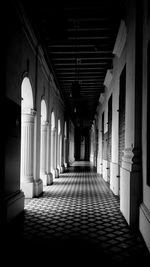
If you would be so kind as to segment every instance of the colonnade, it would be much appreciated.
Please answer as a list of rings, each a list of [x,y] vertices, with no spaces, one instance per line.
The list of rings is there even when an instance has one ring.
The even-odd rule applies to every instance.
[[[3,61],[2,76],[2,87],[5,92],[1,94],[5,104],[3,111],[7,110],[4,119],[4,135],[5,145],[1,137],[2,151],[2,165],[0,196],[1,201],[0,210],[4,222],[9,222],[24,210],[24,196],[30,198],[39,196],[43,191],[43,185],[52,184],[59,175],[68,165],[74,161],[74,126],[69,116],[65,102],[57,84],[56,79],[48,65],[44,53],[26,16],[11,0],[10,7],[7,11],[7,38],[3,38],[3,44],[4,52],[2,56]],[[114,194],[120,198],[120,209],[128,224],[132,226],[138,226],[150,251],[150,177],[148,168],[149,158],[148,148],[149,142],[149,113],[148,102],[149,98],[150,48],[150,12],[148,0],[140,1],[128,1],[128,7],[120,23],[119,29],[114,48],[112,52],[114,56],[108,68],[104,82],[104,90],[100,95],[91,131],[91,152],[90,159],[97,168],[97,172],[101,174],[110,187]],[[45,100],[45,113],[43,114],[41,107]],[[60,130],[58,131],[58,120],[60,120]]]
[[[53,184],[54,180],[59,177],[59,174],[65,170],[69,163],[74,161],[74,139],[73,141],[74,131],[73,124],[71,124],[72,128],[70,130],[70,134],[68,128],[69,139],[67,135],[67,122],[61,121],[59,118],[56,122],[56,116],[54,110],[51,111],[50,118],[51,124],[49,123],[46,103],[44,99],[41,99],[40,131],[40,162],[34,162],[34,156],[36,143],[34,139],[35,139],[37,128],[35,126],[35,119],[37,115],[36,111],[33,108],[33,99],[25,99],[28,97],[32,98],[32,88],[29,80],[27,77],[24,79],[28,80],[28,88],[24,84],[24,80],[22,83],[22,97],[23,101],[22,105],[21,124],[21,180],[21,188],[24,193],[26,198],[31,198],[40,194],[43,190],[43,186]],[[39,191],[35,190],[35,186],[37,178],[34,177],[34,164],[39,165],[39,179],[41,185]],[[31,103],[30,108],[29,108],[26,103]],[[69,157],[67,152],[69,147]],[[26,94],[26,90],[30,91]]]

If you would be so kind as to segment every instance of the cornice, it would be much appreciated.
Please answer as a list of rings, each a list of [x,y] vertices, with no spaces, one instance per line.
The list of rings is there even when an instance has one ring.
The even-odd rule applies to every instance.
[[[29,20],[22,5],[19,3],[16,5],[15,5],[20,21],[21,22],[23,31],[33,51],[34,55],[37,55],[41,65],[41,67],[47,79],[52,85],[53,91],[54,91],[56,96],[62,99],[62,101],[60,101],[64,104],[63,102],[64,100],[61,95],[60,91],[56,85],[56,83],[53,75],[49,67],[46,59],[44,53],[42,46],[39,44],[35,34],[33,30]]]
[[[22,25],[22,28],[31,46],[34,53],[35,55],[36,53],[36,49],[38,42],[33,30],[30,23],[28,18],[27,17],[25,13],[25,11],[22,5],[20,4],[22,3],[16,2],[18,3],[14,4],[15,7],[20,21]]]
[[[100,95],[99,102],[102,104],[104,101],[104,97],[105,93],[101,93]]]
[[[117,57],[120,57],[126,42],[127,34],[127,29],[124,21],[122,19],[121,21],[118,33],[115,44],[113,51],[113,54],[117,55]]]
[[[108,69],[105,77],[104,84],[108,89],[109,87],[109,86],[111,82],[113,75],[113,70],[112,69]]]

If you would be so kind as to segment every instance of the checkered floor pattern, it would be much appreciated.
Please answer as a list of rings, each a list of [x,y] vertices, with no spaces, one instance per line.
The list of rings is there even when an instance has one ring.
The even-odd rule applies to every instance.
[[[82,164],[78,167],[77,163],[66,172],[62,174],[55,180],[53,185],[44,187],[44,191],[42,197],[26,200],[24,215],[18,229],[19,242],[20,241],[25,251],[33,251],[40,254],[42,250],[42,255],[53,257],[55,254],[55,259],[59,259],[64,260],[64,264],[70,258],[77,263],[85,260],[92,263],[95,261],[100,263],[105,262],[105,264],[114,263],[120,266],[129,266],[139,262],[144,263],[146,259],[149,259],[149,254],[140,233],[129,228],[119,209],[119,198],[114,195],[109,188],[108,184],[103,180],[101,176],[97,174],[91,166]]]

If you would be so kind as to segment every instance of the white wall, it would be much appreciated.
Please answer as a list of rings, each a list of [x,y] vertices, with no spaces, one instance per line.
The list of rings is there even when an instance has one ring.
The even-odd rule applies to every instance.
[[[143,202],[141,203],[140,210],[140,220],[139,224],[140,230],[146,243],[149,250],[150,252],[150,186],[147,185],[147,148],[148,150],[147,143],[147,126],[148,128],[147,121],[147,108],[148,110],[147,101],[147,92],[148,88],[147,83],[147,77],[148,73],[147,66],[147,58],[148,60],[147,49],[148,43],[150,40],[150,16],[147,20],[147,13],[148,7],[147,9],[148,0],[144,2],[144,13],[143,34],[143,88],[142,117],[142,163],[143,169],[142,167],[143,173]]]

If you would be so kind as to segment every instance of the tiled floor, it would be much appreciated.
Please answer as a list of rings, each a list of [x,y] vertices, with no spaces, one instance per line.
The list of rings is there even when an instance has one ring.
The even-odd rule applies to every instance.
[[[105,266],[114,264],[120,266],[134,266],[134,264],[145,263],[150,257],[140,233],[130,229],[127,224],[119,209],[119,201],[118,197],[114,196],[106,182],[94,170],[89,164],[80,162],[75,164],[65,173],[61,174],[59,178],[55,180],[53,185],[45,187],[43,195],[41,197],[28,200],[26,202],[24,214],[20,219],[14,231],[10,230],[7,234],[9,239],[6,244],[5,251],[13,247],[14,241],[18,244],[15,248],[15,253],[21,253],[25,262],[30,256],[38,262],[39,260],[46,261],[54,260],[56,264],[64,264],[71,266],[74,262],[78,265],[86,266],[86,263],[91,263],[91,266]]]

